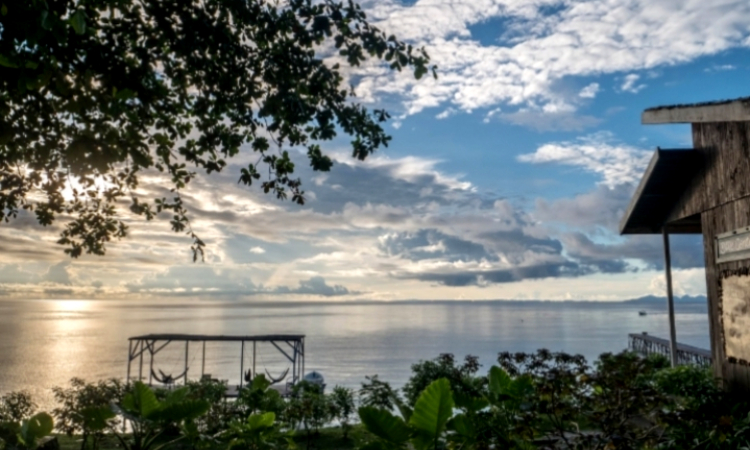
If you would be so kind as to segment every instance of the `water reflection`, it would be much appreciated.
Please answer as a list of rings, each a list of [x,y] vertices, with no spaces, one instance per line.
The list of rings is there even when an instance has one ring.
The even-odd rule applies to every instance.
[[[323,371],[329,384],[357,387],[366,375],[376,374],[399,385],[406,380],[412,363],[446,352],[454,353],[460,358],[467,354],[477,355],[486,369],[493,363],[499,351],[534,351],[541,347],[583,354],[590,359],[605,351],[618,351],[627,346],[627,333],[646,331],[654,335],[667,336],[667,321],[662,305],[653,305],[644,318],[636,313],[643,305],[511,303],[470,302],[465,303],[309,304],[247,304],[206,302],[185,304],[89,301],[25,302],[0,302],[0,392],[26,388],[43,404],[51,399],[49,389],[76,376],[91,380],[113,377],[125,378],[129,336],[153,333],[233,334],[306,334],[306,369]],[[708,349],[708,323],[705,305],[678,305],[677,326],[679,341]],[[240,344],[207,343],[206,372],[215,377],[239,384]],[[185,346],[171,344],[156,356],[153,369],[176,375],[181,373],[185,364]],[[277,376],[289,363],[273,347],[258,345],[257,370]],[[202,364],[200,344],[191,345],[187,360],[191,376],[199,377]],[[250,349],[246,347],[244,367],[249,368],[252,360]],[[148,359],[144,359],[143,376],[148,377]],[[138,361],[134,361],[132,376],[137,376]]]

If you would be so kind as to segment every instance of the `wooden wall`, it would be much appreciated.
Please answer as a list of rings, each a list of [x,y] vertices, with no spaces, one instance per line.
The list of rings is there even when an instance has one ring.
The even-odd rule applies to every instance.
[[[721,320],[721,278],[727,274],[750,273],[750,260],[716,264],[714,237],[719,234],[750,225],[750,122],[725,122],[716,123],[692,124],[694,148],[703,156],[704,165],[671,212],[669,222],[700,213],[703,234],[712,354],[714,355],[714,372],[723,379],[729,388],[750,390],[750,367],[746,362],[728,362],[725,353]]]
[[[739,274],[750,270],[750,260],[738,261],[716,264],[714,235],[750,225],[750,196],[712,209],[702,213],[701,218],[704,240],[704,247],[709,315],[712,353],[714,360],[713,365],[715,374],[724,379],[729,388],[741,388],[745,390],[750,390],[750,368],[746,363],[740,364],[727,361],[724,346],[723,327],[721,323],[721,278],[729,274]]]
[[[696,175],[674,207],[667,220],[669,222],[692,216],[750,195],[750,122],[693,123],[692,129],[694,149],[700,153],[704,162],[703,167]]]

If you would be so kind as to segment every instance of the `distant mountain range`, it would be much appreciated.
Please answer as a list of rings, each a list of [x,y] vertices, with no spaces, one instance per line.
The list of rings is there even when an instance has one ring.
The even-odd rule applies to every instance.
[[[623,301],[626,303],[637,304],[641,304],[666,303],[666,296],[662,297],[650,295],[630,300]],[[706,304],[708,298],[704,295],[697,296],[674,296],[674,303],[697,303]]]

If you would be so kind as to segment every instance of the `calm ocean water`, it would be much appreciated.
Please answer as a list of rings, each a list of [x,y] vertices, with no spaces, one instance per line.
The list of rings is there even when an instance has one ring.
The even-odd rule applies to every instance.
[[[461,302],[381,303],[258,303],[248,304],[206,302],[182,303],[144,303],[101,301],[0,301],[0,393],[22,389],[30,391],[41,407],[50,407],[52,400],[50,388],[64,385],[73,376],[94,380],[112,377],[125,378],[129,336],[153,333],[245,334],[306,334],[306,369],[322,371],[328,385],[358,386],[365,376],[375,374],[399,387],[407,380],[412,363],[448,352],[461,358],[467,354],[478,355],[485,371],[492,365],[499,351],[533,351],[540,348],[584,354],[590,361],[602,352],[623,350],[627,345],[627,333],[646,331],[657,336],[668,337],[666,309],[661,303],[647,306],[624,303]],[[676,317],[678,341],[704,348],[709,348],[706,306],[699,304],[678,304]],[[208,343],[205,372],[234,383],[239,383],[240,344]],[[173,344],[157,355],[153,368],[177,375],[183,371],[185,346]],[[276,377],[288,366],[271,345],[259,345],[257,370],[266,369]],[[200,346],[194,344],[188,357],[189,373],[198,378],[201,368]],[[250,365],[252,351],[245,351],[245,368]],[[647,316],[637,315],[641,309],[649,311]]]

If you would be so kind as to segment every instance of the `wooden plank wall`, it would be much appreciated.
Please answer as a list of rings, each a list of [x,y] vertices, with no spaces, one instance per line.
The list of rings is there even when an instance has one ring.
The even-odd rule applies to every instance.
[[[713,236],[742,227],[750,226],[750,198],[744,198],[737,201],[706,211],[701,215],[704,238],[704,248],[706,272],[707,293],[709,304],[709,314],[711,349],[714,356],[713,368],[716,375],[724,379],[728,387],[750,390],[750,366],[728,362],[724,351],[723,327],[721,323],[721,277],[728,272],[735,273],[750,269],[750,260],[738,261],[716,264],[715,253],[715,242]]]
[[[740,198],[750,195],[750,122],[724,122],[720,123],[711,123],[693,124],[692,129],[694,149],[703,157],[703,167],[696,175],[674,207],[668,218],[668,222],[674,221],[701,213]]]
[[[721,377],[730,389],[750,390],[750,366],[728,362],[725,354],[721,321],[721,277],[723,273],[750,271],[750,260],[716,264],[714,239],[716,235],[742,227],[750,226],[750,122],[733,122],[729,123],[715,123],[693,124],[693,147],[703,155],[705,164],[670,215],[671,220],[700,213],[703,233],[711,341],[711,348],[714,359],[713,367],[716,375]]]

